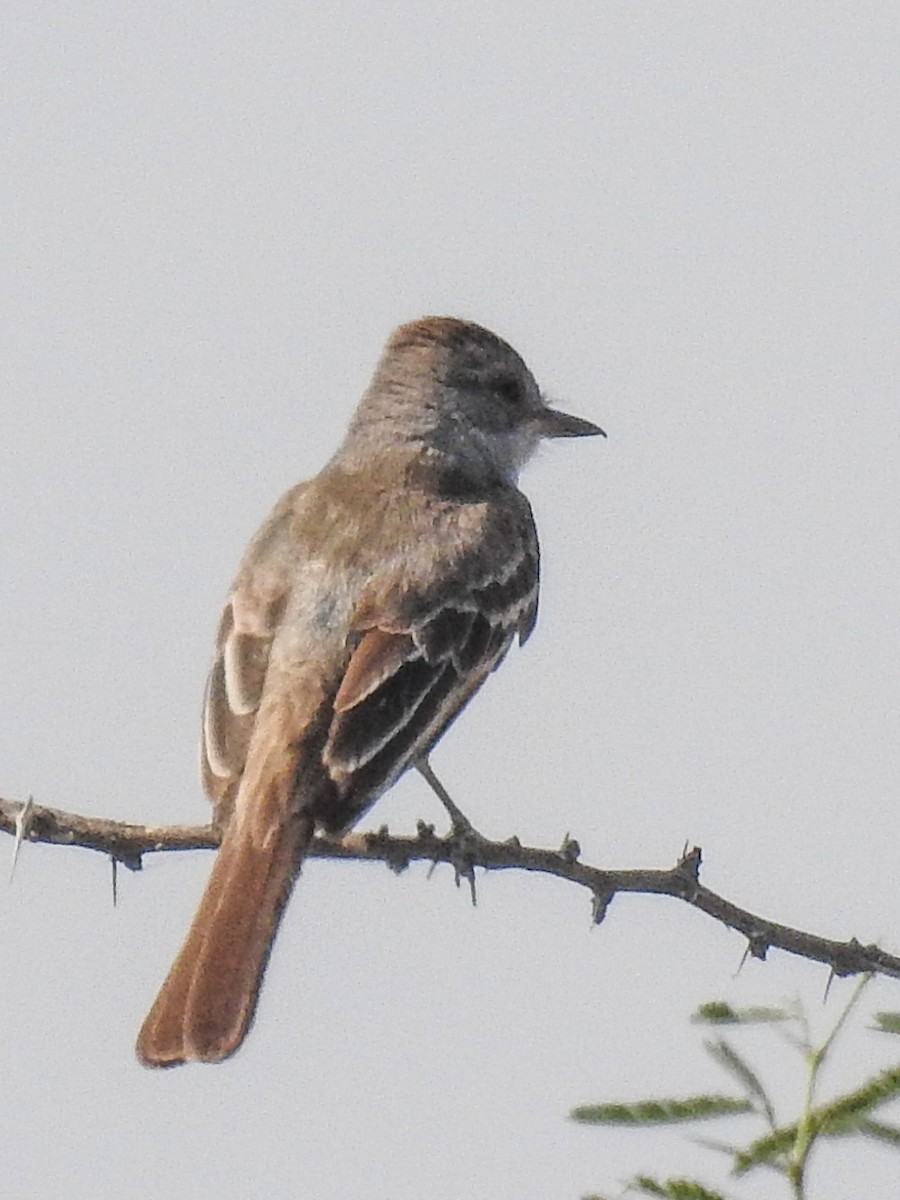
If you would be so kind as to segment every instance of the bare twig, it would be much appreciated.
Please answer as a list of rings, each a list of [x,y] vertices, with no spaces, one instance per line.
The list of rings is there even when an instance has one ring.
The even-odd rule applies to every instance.
[[[342,839],[319,836],[311,843],[310,857],[344,860],[385,862],[398,873],[414,862],[450,863],[458,873],[462,855],[468,865],[488,871],[511,869],[549,874],[584,887],[591,893],[594,921],[602,921],[615,894],[629,892],[672,896],[691,905],[747,938],[749,955],[763,960],[771,947],[826,964],[839,976],[869,972],[900,978],[900,958],[872,945],[863,945],[854,938],[841,942],[797,930],[741,909],[699,883],[700,849],[687,849],[673,868],[666,870],[642,869],[606,870],[580,863],[577,843],[567,837],[559,851],[522,846],[516,838],[500,843],[477,837],[461,844],[457,836],[439,837],[433,827],[420,823],[415,836],[393,837],[384,828],[375,833],[352,834]],[[218,836],[210,826],[148,826],[84,817],[33,803],[24,835],[25,841],[74,846],[101,852],[133,870],[140,870],[142,857],[150,853],[217,848]],[[0,798],[0,829],[15,836],[21,826],[21,803]]]

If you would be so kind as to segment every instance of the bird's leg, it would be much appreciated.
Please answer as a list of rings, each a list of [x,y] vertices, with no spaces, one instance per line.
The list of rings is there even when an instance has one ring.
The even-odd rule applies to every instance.
[[[416,768],[443,805],[449,816],[453,834],[468,834],[476,836],[480,836],[472,824],[455,803],[430,766],[427,756],[423,756],[415,761]]]
[[[455,844],[455,850],[450,860],[456,874],[457,887],[463,878],[468,880],[473,906],[476,902],[474,866],[471,860],[471,850],[476,842],[482,842],[486,840],[457,806],[433,771],[425,755],[415,761],[416,768],[444,806],[451,820],[451,830],[448,836]]]

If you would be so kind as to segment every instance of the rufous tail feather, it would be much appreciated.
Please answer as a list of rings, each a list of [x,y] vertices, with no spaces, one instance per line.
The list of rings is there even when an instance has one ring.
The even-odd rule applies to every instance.
[[[184,943],[139,1033],[136,1050],[142,1064],[152,1067],[173,1066],[186,1061],[219,1062],[239,1049],[253,1019],[262,979],[280,919],[315,827],[307,814],[284,816],[270,827],[264,840],[254,836],[252,822],[242,821],[236,812],[224,835],[204,895]]]

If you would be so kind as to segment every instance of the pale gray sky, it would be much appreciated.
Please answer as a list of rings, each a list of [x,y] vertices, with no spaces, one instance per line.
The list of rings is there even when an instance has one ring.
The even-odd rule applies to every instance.
[[[703,845],[707,884],[770,918],[900,949],[897,884],[900,721],[898,449],[900,10],[893,4],[452,3],[56,4],[7,0],[3,12],[0,496],[1,794],[124,819],[195,822],[207,814],[196,777],[197,713],[219,606],[247,539],[283,488],[316,470],[332,451],[392,325],[427,312],[478,319],[514,343],[555,400],[607,428],[609,441],[551,446],[525,475],[545,549],[542,615],[532,643],[510,657],[434,757],[441,776],[485,833],[555,846],[569,830],[599,866],[670,866],[686,840]],[[108,865],[84,852],[27,847],[1,906],[0,1088],[5,1194],[37,1200],[368,1196],[375,1200],[568,1200],[644,1169],[716,1178],[716,1160],[682,1138],[581,1130],[564,1119],[575,1103],[722,1086],[686,1016],[714,996],[750,1003],[801,996],[824,1029],[851,985],[838,982],[824,1011],[825,969],[777,955],[740,973],[741,939],[670,899],[617,898],[603,927],[591,932],[587,897],[557,882],[508,874],[483,880],[476,912],[445,870],[393,878],[384,868],[316,863],[306,870],[278,943],[255,1030],[239,1057],[222,1067],[149,1074],[132,1059],[132,1039],[182,936],[210,865],[207,854],[152,859],[110,902]],[[823,1154],[812,1176],[814,1200],[838,1200],[897,1196],[897,1155],[845,1145]],[[400,830],[440,815],[421,783],[408,778],[368,818]],[[859,1031],[833,1065],[829,1083],[848,1087],[897,1048]],[[873,986],[866,1007],[900,1007],[900,983]],[[778,1091],[788,1113],[803,1087],[797,1075]],[[771,1177],[734,1195],[776,1197]],[[770,1041],[756,1051],[775,1070]]]

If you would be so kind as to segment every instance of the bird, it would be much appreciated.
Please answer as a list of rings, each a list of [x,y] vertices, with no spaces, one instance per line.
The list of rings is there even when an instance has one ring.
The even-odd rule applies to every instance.
[[[241,1046],[254,1019],[262,981],[279,922],[315,833],[343,834],[412,766],[435,784],[427,755],[516,640],[523,645],[534,628],[538,607],[539,547],[532,511],[518,484],[518,473],[543,439],[604,434],[596,424],[550,407],[520,355],[500,337],[475,323],[453,317],[424,317],[401,326],[391,335],[339,448],[318,475],[286,492],[248,546],[221,615],[203,701],[201,773],[221,842],[193,923],[137,1038],[137,1059],[149,1068],[225,1060]]]

